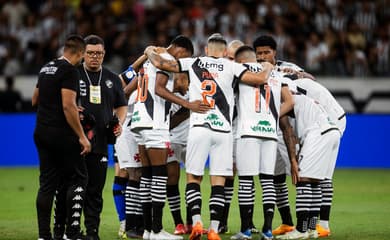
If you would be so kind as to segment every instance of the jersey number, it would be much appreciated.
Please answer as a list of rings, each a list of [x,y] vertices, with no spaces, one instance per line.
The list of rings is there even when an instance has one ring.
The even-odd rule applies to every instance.
[[[141,102],[145,102],[147,98],[148,94],[148,76],[146,73],[139,78],[137,89],[137,100]]]
[[[269,106],[271,93],[270,92],[270,86],[268,85],[261,85],[260,87],[256,87],[254,88],[255,92],[255,111],[258,112],[264,111],[264,109],[261,109],[261,96],[262,94],[265,95],[265,112],[269,112]]]
[[[215,106],[215,101],[213,98],[213,97],[216,92],[217,87],[215,82],[210,80],[204,80],[201,84],[201,89],[203,90],[202,95],[203,103],[208,105],[212,108],[216,107]]]

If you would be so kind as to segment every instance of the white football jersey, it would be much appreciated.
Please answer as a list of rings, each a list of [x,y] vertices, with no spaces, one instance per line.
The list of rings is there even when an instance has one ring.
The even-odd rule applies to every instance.
[[[189,118],[182,122],[174,128],[170,130],[170,139],[172,145],[173,143],[186,145],[188,136],[189,126]],[[171,107],[171,115],[175,114],[178,111],[183,107],[177,104],[173,103]],[[185,96],[183,96],[179,93],[175,93],[177,96],[187,100],[189,99],[188,92],[187,92]]]
[[[247,69],[242,65],[223,58],[203,57],[196,58],[183,58],[178,60],[181,71],[188,71],[190,83],[189,86],[189,101],[200,100],[210,105],[213,108],[205,114],[202,114],[191,112],[190,119],[190,126],[206,126],[215,131],[230,132],[231,130],[234,101],[233,85],[235,78],[240,79],[241,76]]]
[[[293,63],[285,61],[277,60],[276,63],[276,69],[279,71],[283,71],[283,69],[290,68],[288,69],[293,69],[295,71],[300,72],[304,72],[304,69],[303,69],[297,65]]]
[[[298,79],[294,81],[297,86],[297,91],[313,99],[317,102],[324,108],[326,112],[333,122],[337,124],[342,117],[344,117],[345,113],[344,109],[340,105],[330,92],[323,86],[319,83],[311,79],[305,78],[301,78],[303,79]],[[343,129],[346,127],[344,126],[341,128]]]
[[[156,77],[157,73],[162,73],[168,75],[168,81],[166,87],[169,91],[173,91],[173,74],[156,68],[148,59],[143,65],[143,76],[141,70],[141,76],[138,80],[137,97],[132,118],[131,129],[135,130],[146,129],[169,129],[169,118],[170,102],[167,101],[159,96],[155,94]],[[165,58],[170,60],[174,60],[174,57],[167,53],[164,53],[160,55]]]
[[[243,83],[239,83],[239,90],[238,105],[237,109],[238,113],[237,122],[237,133],[239,137],[256,137],[267,138],[277,140],[277,134],[281,100],[282,74],[276,71],[272,71],[268,79],[268,83],[258,86],[251,86]],[[258,72],[262,71],[262,65],[258,63],[247,63],[243,65],[253,72]]]
[[[307,132],[313,129],[320,129],[321,133],[324,133],[330,130],[334,129],[338,129],[337,125],[334,123],[326,113],[326,112],[321,105],[316,103],[313,99],[306,96],[302,94],[293,94],[295,105],[294,103],[295,130],[300,142],[304,141],[305,136]]]

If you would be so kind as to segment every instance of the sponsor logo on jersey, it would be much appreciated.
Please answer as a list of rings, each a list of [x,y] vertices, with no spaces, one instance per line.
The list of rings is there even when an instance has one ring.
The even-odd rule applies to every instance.
[[[42,73],[50,75],[54,75],[58,69],[58,67],[52,66],[46,66],[42,68],[41,67],[40,73]]]
[[[214,69],[215,69],[219,71],[223,71],[224,69],[224,65],[222,64],[206,62],[199,61],[198,64],[199,67],[209,69],[207,70]]]
[[[209,123],[213,126],[223,126],[224,124],[224,122],[219,119],[218,115],[217,115],[213,113],[209,114],[205,119],[205,121],[211,122]]]
[[[142,119],[141,118],[139,115],[139,111],[137,111],[133,113],[132,120],[131,118],[132,123],[138,122]]]
[[[274,133],[276,132],[274,127],[271,127],[271,125],[269,121],[265,120],[260,120],[257,125],[253,126],[251,126],[252,131],[257,132]]]

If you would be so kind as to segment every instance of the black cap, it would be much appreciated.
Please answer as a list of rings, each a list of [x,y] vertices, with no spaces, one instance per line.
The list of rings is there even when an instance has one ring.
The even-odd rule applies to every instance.
[[[223,36],[219,33],[215,33],[213,34],[209,37],[207,41],[208,43],[213,42],[219,42],[223,43],[227,45],[227,42]]]

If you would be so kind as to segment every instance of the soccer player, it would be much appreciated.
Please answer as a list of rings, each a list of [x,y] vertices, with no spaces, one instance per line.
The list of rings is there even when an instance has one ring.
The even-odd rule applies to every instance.
[[[74,240],[83,238],[80,232],[80,220],[87,179],[87,173],[84,156],[91,151],[91,145],[84,132],[80,121],[78,109],[76,103],[78,87],[78,83],[80,76],[75,65],[79,64],[85,51],[85,41],[79,36],[73,35],[66,38],[63,56],[48,63],[42,67],[39,74],[37,86],[34,91],[32,105],[38,107],[36,125],[34,133],[34,139],[38,152],[40,163],[39,187],[36,204],[38,224],[39,240],[51,240],[50,221],[54,196],[57,189],[63,188],[65,198],[62,211],[67,215],[66,232],[68,238]]]
[[[251,231],[249,221],[251,212],[253,212],[254,198],[253,189],[253,176],[259,174],[260,181],[263,191],[263,208],[264,222],[262,230],[262,239],[268,240],[273,238],[272,233],[272,222],[275,203],[275,190],[273,182],[277,148],[277,136],[279,117],[285,114],[291,110],[293,106],[293,100],[287,84],[282,84],[282,74],[276,71],[272,71],[267,83],[259,86],[250,86],[241,83],[239,84],[237,132],[238,137],[237,144],[237,158],[236,163],[239,180],[239,199],[241,222],[241,231],[230,238],[235,240],[240,239],[247,239],[251,238]],[[256,60],[256,56],[254,50],[248,46],[242,46],[236,51],[235,58],[236,61],[242,63],[251,71],[257,72],[262,70],[261,66]]]
[[[203,232],[203,225],[201,217],[201,202],[200,184],[204,171],[204,165],[210,153],[210,180],[211,184],[210,211],[210,227],[207,236],[209,240],[219,240],[218,229],[224,206],[224,190],[225,176],[233,175],[232,148],[232,139],[231,126],[234,102],[233,91],[234,78],[252,85],[265,83],[272,66],[264,63],[264,71],[257,73],[250,72],[242,65],[223,58],[226,53],[226,40],[219,34],[213,34],[208,39],[205,49],[207,57],[185,58],[177,60],[169,60],[161,57],[153,46],[148,47],[145,51],[150,61],[158,68],[173,72],[189,72],[190,83],[189,88],[189,94],[190,100],[202,100],[211,110],[201,113],[192,111],[190,115],[190,126],[186,158],[187,185],[186,190],[186,200],[192,216],[193,226],[190,239],[200,239]]]
[[[189,103],[175,95],[171,92],[173,87],[173,80],[172,73],[162,71],[152,65],[150,61],[146,61],[141,69],[138,84],[138,94],[131,122],[131,129],[136,135],[142,166],[142,173],[140,187],[140,193],[143,212],[145,230],[143,236],[144,239],[182,239],[182,237],[171,234],[163,230],[162,219],[163,207],[165,203],[167,195],[167,155],[169,147],[169,111],[171,102],[180,102],[192,110],[199,111],[200,101],[196,103]],[[193,46],[191,41],[187,38],[183,36],[177,36],[171,43],[166,52],[162,53],[165,58],[172,59],[189,56],[193,55]]]
[[[297,222],[296,229],[283,235],[277,236],[277,239],[297,239],[318,238],[318,234],[316,230],[316,225],[321,204],[321,190],[319,184],[327,175],[327,168],[329,164],[329,158],[331,158],[333,153],[332,149],[338,147],[340,139],[340,133],[336,124],[331,121],[321,106],[312,99],[302,94],[296,94],[294,97],[294,112],[295,124],[294,124],[296,135],[301,146],[298,156],[298,161],[290,161],[292,181],[296,186],[297,195],[296,196],[296,210]]]
[[[344,110],[330,92],[323,86],[319,83],[310,79],[305,78],[301,78],[294,81],[297,87],[297,91],[313,99],[322,106],[330,118],[338,127],[342,136],[344,131],[346,127],[346,115]],[[327,171],[325,179],[320,182],[320,185],[322,194],[322,198],[319,224],[317,226],[317,230],[320,237],[326,237],[330,235],[329,221],[331,208],[333,197],[333,183],[332,178],[336,163],[339,147],[338,145],[336,148],[332,149],[333,153],[331,159],[330,157],[328,161],[329,165],[326,167]]]
[[[291,78],[307,77],[314,80],[314,78],[311,74],[307,73],[301,68],[293,63],[279,60],[276,59],[277,44],[273,37],[266,35],[262,35],[255,39],[253,43],[253,48],[255,49],[257,61],[261,62],[265,61],[269,62],[275,66],[277,70],[283,72]],[[288,190],[286,182],[285,183],[286,177],[285,170],[283,161],[280,164],[281,166],[279,167],[279,161],[276,162],[277,170],[274,179],[275,188],[276,192],[276,203],[280,214],[282,219],[282,224],[272,231],[272,235],[279,235],[294,230],[293,221],[291,216],[289,203],[288,198]],[[280,146],[284,144],[283,137],[279,132],[279,138]],[[287,152],[292,152],[292,149],[288,149],[284,151],[285,155],[283,156],[288,157]],[[283,129],[290,129],[286,125]],[[289,124],[288,121],[282,121],[286,124]],[[294,155],[290,157],[295,158]],[[290,144],[289,147],[293,147]],[[281,158],[277,158],[278,160]]]
[[[225,182],[224,190],[225,194],[225,204],[221,222],[219,226],[219,233],[225,233],[230,232],[227,225],[230,206],[233,196],[234,192],[234,182],[236,154],[235,149],[236,151],[236,138],[237,120],[236,116],[237,116],[236,102],[237,100],[235,94],[235,103],[233,115],[232,129],[233,137],[233,176],[227,176]],[[234,40],[227,44],[226,54],[226,58],[234,62],[235,51],[240,47],[244,45],[243,41],[238,40]],[[258,230],[257,229],[253,227],[254,230]]]
[[[143,233],[143,228],[142,209],[139,200],[139,187],[141,171],[141,165],[139,157],[137,144],[134,135],[129,128],[133,112],[136,95],[136,93],[134,92],[137,80],[137,74],[136,72],[147,58],[143,55],[139,58],[123,72],[119,76],[123,87],[129,86],[128,90],[125,93],[126,97],[130,94],[130,84],[133,80],[133,93],[128,100],[128,109],[122,134],[118,137],[115,146],[115,155],[117,161],[115,164],[115,174],[113,188],[114,201],[120,222],[120,227],[118,233],[119,238],[141,238]]]

